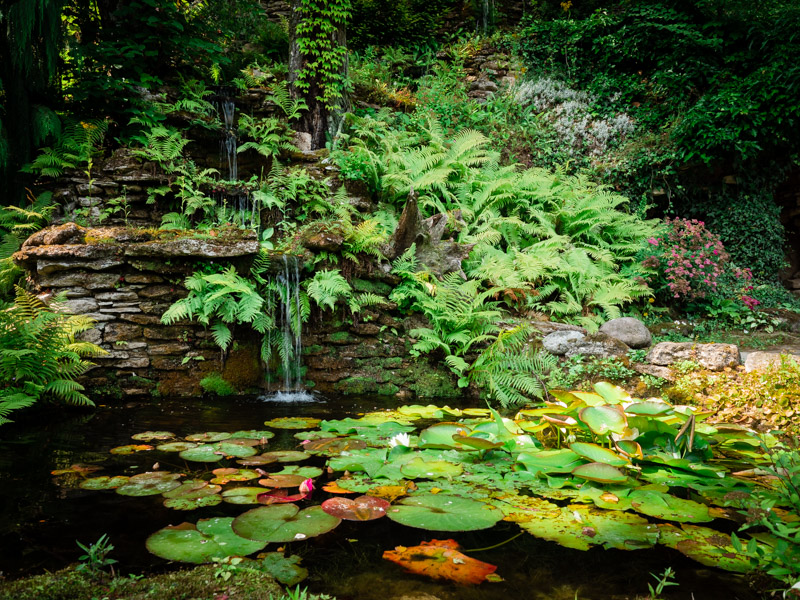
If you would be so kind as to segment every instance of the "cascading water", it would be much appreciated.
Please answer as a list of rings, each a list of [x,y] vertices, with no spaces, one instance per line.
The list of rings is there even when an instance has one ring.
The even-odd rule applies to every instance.
[[[494,0],[481,0],[481,13],[478,17],[477,22],[477,28],[478,32],[484,35],[489,35],[492,23],[494,8]]]
[[[300,291],[300,271],[298,258],[283,254],[281,268],[275,277],[280,297],[280,306],[278,312],[278,325],[281,331],[278,338],[283,384],[281,391],[265,399],[271,401],[298,402],[318,400],[302,388],[302,307]]]
[[[235,103],[233,99],[229,97],[222,96],[219,100],[219,108],[223,121],[223,127],[220,140],[220,162],[224,164],[226,161],[228,167],[227,180],[234,183],[238,178],[237,145],[237,139],[234,125],[235,111]]]

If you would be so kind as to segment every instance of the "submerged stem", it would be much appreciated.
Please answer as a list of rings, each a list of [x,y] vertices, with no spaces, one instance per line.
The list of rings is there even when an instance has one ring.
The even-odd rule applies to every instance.
[[[497,548],[510,542],[519,537],[525,533],[525,531],[522,531],[508,539],[497,544],[488,547],[473,549],[464,550],[464,552],[476,552],[489,550]]]

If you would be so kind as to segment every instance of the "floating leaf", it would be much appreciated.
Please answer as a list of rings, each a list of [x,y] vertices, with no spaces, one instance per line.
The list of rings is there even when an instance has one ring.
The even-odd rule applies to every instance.
[[[321,454],[329,456],[333,456],[341,454],[342,452],[363,449],[367,447],[366,443],[362,440],[344,437],[334,437],[332,438],[325,438],[309,441],[303,444],[303,447],[306,452],[314,454]]]
[[[321,488],[328,493],[335,494],[350,494],[355,492],[346,489],[339,486],[338,481],[334,481],[326,484]]]
[[[269,427],[281,429],[311,429],[317,427],[322,422],[321,419],[306,417],[284,417],[282,418],[278,418],[267,421],[264,424]]]
[[[217,442],[226,440],[232,437],[232,434],[227,432],[206,432],[202,433],[196,433],[185,436],[185,440],[192,442]]]
[[[607,404],[619,404],[625,402],[630,402],[632,399],[629,393],[622,388],[601,380],[593,385],[596,392],[604,399]]]
[[[73,464],[69,468],[63,469],[59,469],[51,471],[51,474],[57,476],[71,474],[86,474],[98,471],[103,469],[103,467],[95,465]]]
[[[261,454],[262,457],[273,458],[278,462],[284,463],[285,462],[298,462],[309,459],[312,455],[307,452],[287,450],[282,451],[274,451]]]
[[[342,521],[324,512],[320,506],[313,506],[300,511],[295,504],[278,504],[253,509],[244,513],[235,519],[233,523],[233,528],[236,533],[249,539],[280,543],[301,540],[320,535],[333,529]]]
[[[307,477],[295,474],[270,474],[269,477],[259,480],[259,484],[266,487],[277,488],[288,488],[299,487],[302,483],[306,481]]]
[[[632,492],[629,497],[631,501],[633,509],[642,514],[672,521],[696,523],[713,521],[714,517],[709,514],[709,509],[707,505],[692,501],[679,498],[666,493],[651,489],[640,489]]]
[[[627,481],[627,476],[621,471],[615,467],[604,463],[593,462],[579,466],[572,470],[572,475],[585,479],[602,483],[623,483]]]
[[[456,477],[462,474],[463,470],[461,465],[446,461],[436,460],[424,460],[421,456],[411,460],[402,466],[400,470],[403,475],[410,478],[441,478],[439,477],[448,478]]]
[[[152,450],[155,448],[152,446],[143,444],[135,445],[126,445],[113,448],[109,451],[111,454],[120,455],[128,455],[133,454],[139,452]]]
[[[599,462],[618,467],[630,464],[628,459],[621,457],[611,450],[598,445],[590,443],[577,442],[570,444],[569,448],[575,453],[593,462]]]
[[[255,470],[247,469],[226,468],[224,469],[215,469],[211,472],[216,476],[211,479],[211,483],[221,485],[233,482],[247,481],[261,477],[261,474]]]
[[[307,498],[311,493],[310,489],[303,489],[304,486],[301,484],[299,492],[292,494],[288,494],[286,489],[277,489],[265,492],[263,492],[257,496],[258,503],[266,505],[290,503],[296,502]]]
[[[131,436],[133,440],[148,442],[155,440],[164,440],[174,438],[175,434],[171,432],[167,431],[147,431],[145,432],[139,433]]]
[[[420,440],[419,444],[421,448],[455,449],[473,449],[465,446],[454,439],[454,436],[466,436],[470,434],[472,430],[468,425],[458,423],[442,422],[431,426],[422,431],[419,436]]]
[[[227,456],[232,456],[242,458],[256,455],[256,451],[253,447],[236,444],[229,444],[224,441],[211,444],[203,444],[194,448],[180,452],[179,456],[186,460],[197,462],[216,462]]]
[[[631,550],[654,546],[660,536],[658,527],[637,515],[622,511],[601,510],[591,506],[573,504],[555,511],[542,511],[537,518],[519,523],[520,527],[537,537],[556,542],[563,546],[586,551],[593,545],[602,545],[607,548]]]
[[[145,496],[161,494],[181,486],[177,480],[183,475],[167,472],[146,472],[130,477],[127,483],[117,488],[116,492],[121,495],[130,496]]]
[[[502,519],[502,513],[497,509],[483,502],[448,495],[436,494],[424,494],[402,499],[399,504],[394,504],[387,513],[390,519],[407,526],[436,531],[468,531],[485,529],[491,527],[498,521]]]
[[[269,476],[280,475],[298,475],[308,479],[312,479],[320,476],[323,472],[322,468],[309,466],[290,465],[285,467],[280,471]]]
[[[611,433],[622,434],[627,427],[627,421],[625,413],[621,407],[617,405],[602,405],[600,406],[590,406],[581,410],[579,414],[580,418],[589,428],[594,433],[598,435],[605,435]]]
[[[163,559],[200,564],[231,556],[244,556],[256,552],[264,547],[266,543],[243,538],[235,534],[231,527],[234,518],[216,518],[200,520],[196,526],[189,523],[166,527],[150,536],[146,542],[147,550]]]
[[[183,510],[188,511],[206,507],[216,506],[222,502],[221,496],[216,495],[209,496],[206,496],[194,498],[166,498],[163,503],[165,507],[177,510]]]
[[[453,540],[431,540],[418,546],[410,547],[397,546],[394,551],[387,551],[383,552],[383,558],[401,566],[411,573],[428,577],[437,580],[448,580],[464,585],[477,585],[484,581],[496,570],[496,566],[469,557],[458,551],[458,544]]]
[[[278,462],[276,458],[271,456],[257,455],[253,456],[236,460],[237,464],[244,466],[262,466],[273,463]]]
[[[157,450],[167,452],[180,452],[194,448],[198,447],[199,443],[187,442],[170,442],[172,443],[161,444],[156,447]]]
[[[280,583],[289,587],[295,586],[308,577],[308,570],[300,565],[301,560],[299,556],[293,555],[286,557],[280,552],[269,552],[259,556],[261,566],[261,570],[265,571],[274,577]]]
[[[656,400],[649,400],[642,402],[636,402],[625,407],[625,412],[631,415],[642,416],[657,416],[666,414],[674,410],[670,404]]]
[[[446,415],[458,417],[463,413],[460,409],[454,409],[447,406],[441,407],[431,404],[426,406],[418,405],[408,405],[399,407],[396,411],[402,415],[416,418],[429,419],[441,419]]]
[[[231,438],[242,439],[253,439],[258,440],[260,444],[268,443],[267,441],[275,436],[275,433],[267,430],[240,430],[231,434]]]
[[[221,497],[222,500],[227,503],[239,505],[254,504],[259,504],[258,497],[259,495],[264,493],[265,489],[262,487],[236,487],[222,492]]]
[[[384,516],[391,505],[388,501],[373,496],[363,495],[354,499],[342,498],[332,498],[323,502],[321,506],[325,512],[340,519],[356,521],[364,521],[373,520]]]
[[[578,466],[584,463],[583,459],[577,454],[570,449],[561,449],[557,450],[550,450],[535,452],[524,452],[519,454],[517,458],[518,462],[525,466],[527,470],[533,473],[569,473]]]
[[[129,477],[125,476],[100,476],[83,480],[80,484],[80,488],[91,490],[105,490],[118,488],[128,482]]]
[[[622,440],[615,442],[615,445],[621,453],[630,458],[644,459],[642,448],[638,442],[631,440]]]
[[[669,524],[659,524],[660,534],[660,543],[675,549],[687,556],[707,566],[716,567],[735,572],[744,573],[749,572],[753,568],[747,555],[737,553],[732,544],[730,536],[721,532],[705,527],[683,524],[681,529]]]

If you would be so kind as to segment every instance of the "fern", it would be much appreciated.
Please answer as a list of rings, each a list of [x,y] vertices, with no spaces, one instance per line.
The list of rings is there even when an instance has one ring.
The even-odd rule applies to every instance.
[[[338,269],[334,270],[323,270],[317,271],[312,279],[306,282],[306,290],[308,294],[323,310],[327,308],[333,309],[337,301],[342,300],[348,301],[352,295],[352,289],[350,285]]]
[[[56,312],[33,295],[17,287],[15,303],[9,310],[0,312],[0,404],[0,424],[9,422],[8,415],[13,411],[30,406],[42,398],[58,400],[71,404],[92,406],[92,402],[83,392],[83,387],[73,380],[85,372],[91,364],[82,358],[86,356],[98,356],[106,353],[102,348],[87,342],[76,342],[74,336],[92,325],[92,321],[85,317],[69,316]]]
[[[97,153],[99,147],[102,143],[108,128],[108,122],[103,120],[92,120],[78,121],[66,118],[56,142],[53,146],[41,149],[40,154],[30,163],[22,167],[22,172],[33,173],[48,177],[59,177],[66,169],[73,169],[85,163],[91,164],[92,157]],[[58,129],[48,121],[48,131],[54,132]]]

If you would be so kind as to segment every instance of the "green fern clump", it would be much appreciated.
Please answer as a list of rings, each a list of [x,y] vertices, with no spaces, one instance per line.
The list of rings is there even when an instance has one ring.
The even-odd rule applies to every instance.
[[[22,167],[21,171],[54,178],[61,176],[65,170],[77,168],[84,164],[90,164],[103,141],[108,128],[108,122],[103,120],[78,120],[65,118],[60,130],[55,144],[41,149],[39,155],[30,163]],[[56,132],[56,128],[52,126],[48,131]]]
[[[74,380],[84,373],[92,364],[83,358],[89,356],[99,356],[106,353],[102,348],[87,342],[76,341],[76,335],[91,328],[94,324],[92,320],[82,316],[68,316],[55,311],[29,292],[17,287],[15,303],[10,309],[0,312],[0,404],[0,425],[9,422],[8,414],[13,411],[30,406],[42,399],[59,400],[72,405],[93,406],[93,402],[83,393],[84,388]]]
[[[235,388],[218,373],[214,372],[209,374],[200,380],[199,384],[204,391],[215,395],[223,397],[232,395],[236,393]]]

